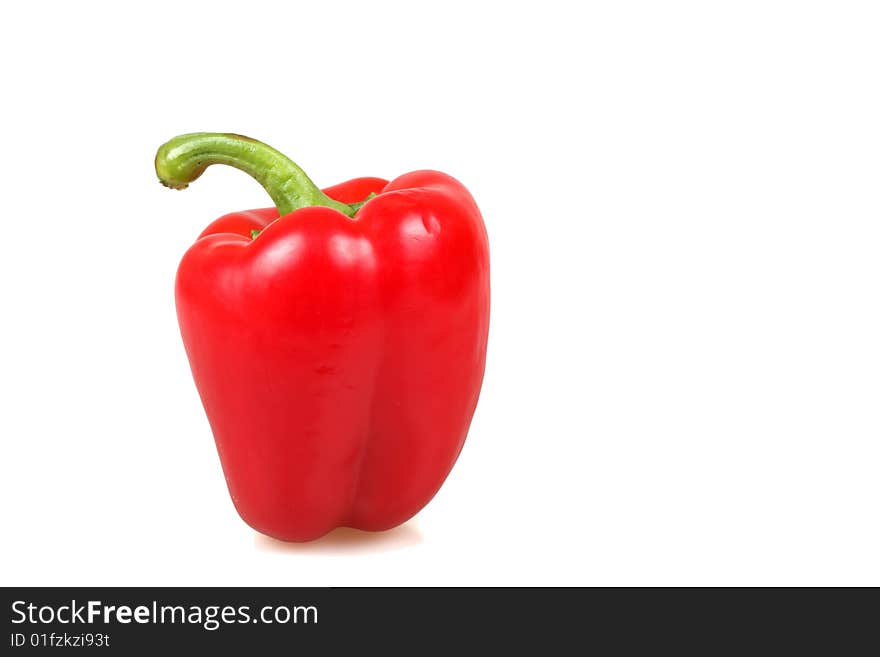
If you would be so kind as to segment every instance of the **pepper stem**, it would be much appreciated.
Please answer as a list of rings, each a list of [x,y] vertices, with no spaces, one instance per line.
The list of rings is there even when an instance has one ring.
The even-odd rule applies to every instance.
[[[161,146],[156,154],[155,163],[156,172],[162,184],[173,189],[183,189],[196,179],[212,164],[224,164],[243,171],[255,179],[268,193],[277,207],[281,217],[297,209],[309,206],[326,206],[337,210],[350,217],[354,215],[361,204],[349,205],[332,199],[322,192],[300,167],[278,151],[263,143],[241,135],[224,133],[192,133],[175,137]]]

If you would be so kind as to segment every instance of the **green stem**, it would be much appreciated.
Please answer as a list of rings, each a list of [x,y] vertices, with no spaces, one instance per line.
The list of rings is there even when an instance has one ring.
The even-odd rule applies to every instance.
[[[350,217],[354,215],[360,204],[351,205],[339,202],[325,195],[311,180],[300,167],[278,151],[263,143],[241,135],[221,133],[192,133],[175,137],[161,146],[156,154],[155,163],[156,172],[162,184],[173,189],[184,189],[201,175],[207,167],[213,164],[224,164],[243,171],[255,179],[270,195],[281,216],[306,206],[326,206],[337,210]]]

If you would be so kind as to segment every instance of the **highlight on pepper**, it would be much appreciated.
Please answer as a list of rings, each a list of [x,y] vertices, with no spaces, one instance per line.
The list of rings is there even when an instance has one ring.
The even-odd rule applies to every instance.
[[[431,170],[413,171],[389,181],[369,176],[321,189],[292,160],[260,141],[228,133],[196,133],[177,136],[159,147],[154,163],[160,182],[173,189],[184,189],[214,163],[232,166],[252,176],[266,190],[274,206],[230,213],[212,221],[185,253],[176,272],[175,297],[180,330],[193,377],[212,431],[232,502],[242,519],[257,531],[284,541],[309,541],[341,526],[371,531],[387,530],[408,521],[433,498],[450,472],[464,444],[480,392],[485,367],[490,305],[489,251],[486,230],[476,203],[465,187],[449,175]]]

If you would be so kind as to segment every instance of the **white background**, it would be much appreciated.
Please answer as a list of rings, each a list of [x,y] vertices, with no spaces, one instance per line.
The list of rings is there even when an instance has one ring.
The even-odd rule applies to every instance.
[[[0,502],[2,509],[0,580],[3,584],[183,585],[546,584],[567,585],[880,584],[880,51],[880,13],[870,2],[362,3],[240,3],[6,3],[0,13],[2,226],[0,356]],[[462,457],[435,500],[409,524],[380,536],[341,531],[313,544],[289,546],[255,535],[234,512],[179,337],[173,302],[173,279],[179,258],[207,222],[229,211],[267,205],[265,193],[243,173],[215,167],[184,193],[161,188],[151,166],[156,147],[175,134],[200,130],[241,132],[269,142],[295,159],[323,186],[364,174],[391,177],[416,168],[444,169],[466,183],[482,207],[491,242],[493,307],[487,371],[482,396]]]

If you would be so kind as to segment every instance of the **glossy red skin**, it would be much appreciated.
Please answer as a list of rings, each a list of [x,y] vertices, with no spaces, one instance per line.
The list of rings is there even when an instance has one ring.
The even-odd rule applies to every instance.
[[[184,255],[176,277],[176,302],[182,336],[194,378],[213,432],[230,494],[238,513],[254,529],[282,540],[307,542],[339,526],[381,531],[399,525],[417,513],[436,494],[460,453],[476,406],[484,372],[489,316],[489,254],[485,228],[475,201],[460,183],[440,172],[417,171],[388,182],[375,178],[358,179],[324,190],[331,197],[350,204],[378,192],[352,219],[326,207],[306,207],[275,221],[277,210],[265,209],[227,215],[213,222]],[[252,241],[251,229],[263,231]]]

